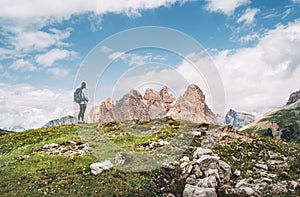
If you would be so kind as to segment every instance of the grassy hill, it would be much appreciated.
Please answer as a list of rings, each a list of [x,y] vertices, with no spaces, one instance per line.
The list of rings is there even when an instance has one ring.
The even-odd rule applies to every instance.
[[[205,125],[162,119],[163,120],[116,122],[99,124],[70,125],[36,129],[18,133],[12,133],[0,135],[0,196],[7,196],[161,196],[170,192],[178,196],[182,194],[185,182],[180,177],[180,168],[168,169],[159,167],[166,157],[156,157],[155,161],[159,161],[156,167],[148,171],[138,168],[144,164],[142,155],[149,154],[163,155],[170,150],[159,151],[164,145],[158,142],[168,142],[172,144],[181,143],[185,149],[179,155],[173,155],[167,159],[178,159],[184,155],[190,157],[196,148],[204,145],[206,139],[211,139],[215,134],[209,131],[216,129],[220,130],[218,125]],[[236,132],[224,137],[219,137],[211,143],[213,152],[219,155],[221,159],[229,163],[233,171],[238,170],[242,172],[240,177],[232,176],[231,185],[235,185],[241,178],[256,177],[253,167],[258,159],[264,161],[269,159],[258,153],[270,151],[277,153],[282,157],[291,158],[288,162],[290,166],[289,175],[278,173],[276,180],[295,180],[300,179],[299,165],[300,161],[299,148],[297,144],[282,142],[267,138]],[[131,170],[125,167],[121,169],[117,166],[98,175],[92,175],[90,168],[90,164],[108,159],[113,162],[115,154],[120,150],[137,153],[128,157],[136,161],[135,170]],[[201,135],[191,135],[187,145],[182,142],[184,135],[193,132],[197,132]],[[288,191],[281,196],[295,196],[300,195],[299,187],[293,192]],[[116,147],[109,147],[107,142],[111,142]],[[135,155],[141,156],[141,160],[135,160]],[[250,141],[240,140],[246,138],[255,139]],[[176,180],[172,182],[167,180]]]
[[[293,108],[284,108],[268,114],[268,115],[260,119],[253,124],[249,126],[243,131],[250,132],[254,132],[264,136],[268,136],[277,139],[281,139],[288,142],[293,142],[300,143],[300,107],[297,107]]]

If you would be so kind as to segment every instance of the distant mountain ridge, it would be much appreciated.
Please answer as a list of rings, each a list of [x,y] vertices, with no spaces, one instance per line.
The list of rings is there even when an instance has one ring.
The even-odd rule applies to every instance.
[[[55,119],[50,121],[46,123],[43,127],[46,128],[54,126],[65,125],[70,124],[74,124],[78,121],[77,120],[74,116],[67,115],[69,116],[64,116],[59,119]]]
[[[239,129],[255,121],[255,116],[251,114],[242,112],[238,112],[232,109],[230,109],[227,113],[225,117],[225,124],[232,125],[235,129]]]
[[[22,132],[26,130],[27,129],[21,126],[12,126],[14,127],[3,128],[3,130],[15,132]]]
[[[119,100],[114,103],[110,97],[104,101],[98,106],[93,107],[90,113],[91,118],[93,122],[108,122],[118,120],[146,120],[166,117],[170,117],[176,120],[187,120],[193,122],[215,122],[216,117],[215,115],[205,102],[205,96],[199,87],[194,84],[190,84],[187,88],[183,95],[176,98],[171,92],[168,87],[164,87],[158,92],[152,89],[147,89],[144,96],[137,90],[133,89]]]

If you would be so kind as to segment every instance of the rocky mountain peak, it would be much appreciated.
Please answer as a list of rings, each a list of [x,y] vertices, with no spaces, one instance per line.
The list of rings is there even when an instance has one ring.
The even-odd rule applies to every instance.
[[[161,101],[162,99],[161,95],[159,93],[152,89],[148,88],[149,89],[146,89],[144,97],[145,100],[152,101]]]
[[[285,104],[289,105],[296,102],[300,99],[300,90],[297,91],[292,93],[289,98],[287,103]]]
[[[175,97],[171,92],[168,87],[164,86],[166,87],[164,87],[160,90],[159,94],[162,99],[163,102],[165,103],[169,103],[169,104],[174,102],[176,99]]]
[[[104,121],[104,122],[116,120],[133,120],[138,119],[142,120],[149,119],[162,118],[168,116],[176,120],[186,120],[194,122],[211,122],[215,119],[215,115],[213,113],[205,103],[205,96],[199,87],[193,84],[188,87],[185,93],[176,100],[176,97],[171,92],[168,87],[164,87],[158,92],[152,89],[148,88],[143,97],[138,90],[133,89],[114,104],[111,99],[104,101],[98,106],[94,107],[91,111],[91,116],[93,121]]]
[[[193,84],[189,85],[184,95],[184,97],[191,98],[189,99],[194,99],[198,101],[200,101],[200,103],[204,103],[205,101],[205,96],[201,90],[197,85]]]
[[[255,117],[254,115],[242,112],[238,112],[232,109],[230,109],[227,113],[225,117],[225,124],[232,125],[235,129],[239,129],[255,121]]]
[[[205,96],[201,90],[197,85],[193,84],[189,85],[187,89],[182,96],[180,96],[168,113],[167,115],[173,118],[173,119],[186,120],[194,122],[215,122],[215,116],[205,102]]]
[[[141,94],[138,90],[135,89],[131,89],[130,92],[131,95],[139,99],[142,99],[142,95]]]

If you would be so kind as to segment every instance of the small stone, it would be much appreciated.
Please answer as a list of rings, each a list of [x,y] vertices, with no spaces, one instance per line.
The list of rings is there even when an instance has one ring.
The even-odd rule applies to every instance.
[[[190,134],[196,137],[197,136],[201,136],[201,132],[197,131],[192,131],[194,132],[190,132]]]
[[[248,184],[248,182],[244,179],[242,180],[241,180],[238,182],[237,183],[235,186],[235,188],[238,188],[242,186],[247,186]]]
[[[254,165],[257,167],[263,169],[267,171],[268,170],[268,166],[264,164],[258,164],[258,163]]]
[[[191,185],[195,185],[196,183],[196,176],[194,175],[192,175],[186,179],[186,183]]]
[[[176,197],[174,194],[170,193],[169,193],[165,196],[168,197]]]
[[[211,149],[201,148],[203,147],[199,147],[194,151],[193,156],[195,158],[199,158],[203,155],[211,155],[212,154],[212,150]]]
[[[196,185],[199,187],[208,188],[214,188],[218,186],[218,184],[217,180],[215,176],[208,176],[210,177],[206,177],[202,179],[199,179]]]
[[[126,158],[124,153],[117,153],[115,157],[115,163],[118,164],[122,165],[126,162]]]
[[[188,162],[184,162],[180,164],[180,168],[184,168],[188,165],[190,164]]]
[[[195,165],[193,171],[196,177],[199,178],[203,176],[203,173],[200,168],[199,165]]]
[[[207,160],[210,161],[215,161],[213,160],[218,161],[221,159],[217,156],[206,155],[202,155],[200,158],[195,161],[195,163],[197,163],[201,165],[201,164]]]
[[[272,184],[272,179],[268,178],[264,178],[260,181],[265,182],[266,182],[270,184],[271,182]]]
[[[220,181],[219,172],[218,174],[218,169],[209,169],[206,171],[204,171],[205,177],[213,176],[216,177],[217,180]]]
[[[189,162],[189,160],[190,162],[189,157],[185,156],[181,158],[180,161],[180,162],[184,163],[182,162]]]
[[[236,169],[233,174],[239,177],[241,175],[241,171],[237,169]]]
[[[273,179],[277,177],[279,175],[275,174],[268,174],[269,179],[270,178],[274,178]]]
[[[159,141],[158,143],[160,146],[169,145],[170,143],[166,141]]]
[[[289,169],[289,165],[285,162],[280,160],[268,160],[267,163],[268,168],[271,170],[276,170],[281,171]]]
[[[297,181],[290,181],[291,186],[292,184],[293,189],[294,189],[298,188],[296,187],[300,185],[299,184]]]
[[[54,143],[50,144],[45,144],[43,147],[43,149],[55,148],[59,146],[58,144]]]
[[[166,169],[170,169],[173,170],[177,168],[175,167],[179,165],[179,162],[165,162],[167,163],[163,163],[162,166],[162,167]]]
[[[242,186],[244,187],[240,187],[240,189],[243,195],[249,196],[253,196],[255,193],[255,191],[250,187],[246,187]]]

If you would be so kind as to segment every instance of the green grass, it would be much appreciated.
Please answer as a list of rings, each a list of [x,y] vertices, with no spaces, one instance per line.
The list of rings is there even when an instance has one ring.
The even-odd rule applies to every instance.
[[[109,196],[158,196],[162,195],[161,187],[159,179],[164,179],[156,172],[163,172],[169,176],[171,172],[159,168],[162,162],[166,161],[158,147],[153,147],[159,151],[155,152],[155,150],[147,151],[138,148],[152,141],[157,141],[164,140],[168,141],[172,140],[174,136],[184,128],[197,127],[197,124],[168,120],[170,119],[159,119],[151,121],[137,121],[134,123],[131,121],[104,123],[98,128],[98,124],[72,125],[60,126],[48,128],[35,129],[19,133],[12,133],[0,135],[0,196]],[[55,143],[66,146],[70,145],[70,141],[87,143],[92,147],[92,151],[81,156],[57,155],[48,154],[42,151],[45,144]],[[133,160],[135,163],[124,167],[123,171],[116,167],[97,176],[91,174],[89,167],[91,163],[107,160],[114,161],[114,157],[117,152],[128,152],[128,161]],[[153,171],[146,172],[139,172],[145,164],[154,167]],[[173,185],[173,189],[179,189]]]
[[[96,157],[89,152],[83,156],[49,155],[41,152],[43,145],[52,143],[65,144],[68,140],[79,141],[80,139],[77,126],[72,125],[70,126],[64,126],[32,130],[20,133],[15,133],[8,135],[4,135],[0,136],[0,175],[1,179],[0,186],[0,196],[40,196],[44,195],[57,196],[151,196],[157,196],[157,192],[154,184],[149,176],[145,176],[140,173],[126,173],[115,169],[107,171],[97,176],[92,175],[89,168],[90,164],[98,161]]]
[[[171,170],[160,168],[162,162],[177,159],[179,155],[167,155],[174,151],[167,146],[163,148],[156,146],[150,150],[145,150],[151,141],[167,141],[174,145],[183,145],[188,142],[189,148],[180,154],[190,156],[195,149],[200,146],[205,136],[207,125],[201,125],[184,121],[175,121],[168,119],[158,119],[150,121],[131,121],[104,123],[99,126],[95,124],[57,126],[58,127],[36,129],[18,133],[12,133],[0,135],[0,196],[162,196],[165,191],[180,195],[184,186],[184,180],[179,179],[181,174],[179,169]],[[270,150],[280,153],[285,156],[291,156],[296,159],[288,162],[291,166],[290,180],[299,180],[299,166],[300,162],[299,145],[256,136],[256,140],[251,143],[232,141],[228,144],[219,144],[212,150],[232,166],[232,170],[238,169],[242,171],[242,177],[246,178],[254,175],[248,173],[254,166],[252,159],[260,159],[264,161],[268,158],[255,153],[264,152]],[[57,143],[61,146],[70,146],[70,141],[86,143],[92,148],[91,152],[81,155],[48,154],[42,151],[45,144]],[[89,164],[106,160],[114,161],[114,156],[120,152],[126,152],[129,164],[115,167],[98,175],[91,174]],[[203,135],[184,141],[190,137],[186,133],[191,130],[200,131]],[[168,184],[163,180],[172,178],[176,181],[172,184]],[[249,151],[256,154],[248,155]],[[142,172],[148,166],[148,171]],[[278,179],[285,179],[278,175]],[[233,160],[233,156],[239,160]],[[165,188],[164,192],[160,188]]]

